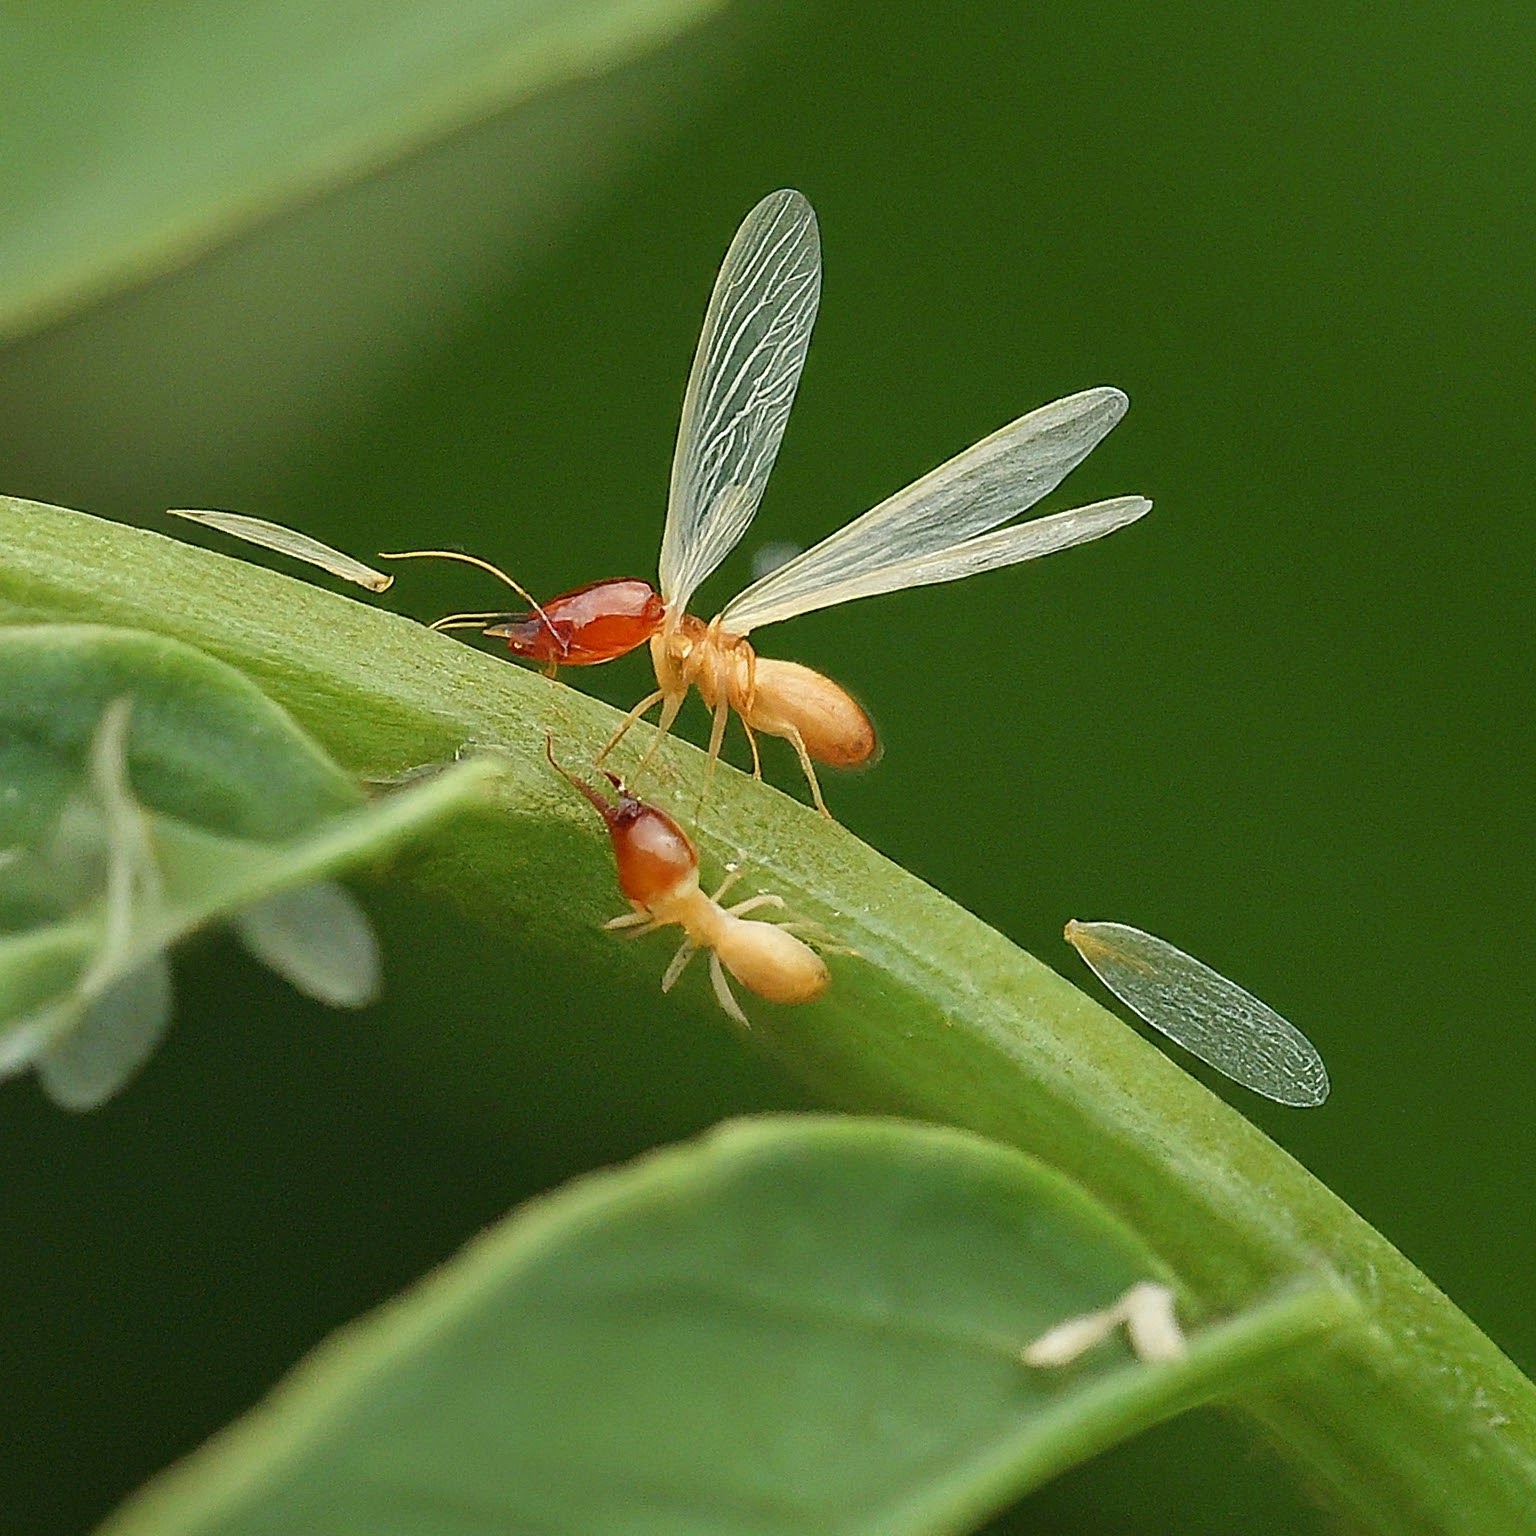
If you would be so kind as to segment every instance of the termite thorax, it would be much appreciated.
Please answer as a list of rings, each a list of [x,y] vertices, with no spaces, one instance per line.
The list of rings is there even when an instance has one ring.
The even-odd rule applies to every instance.
[[[722,631],[716,623],[707,624],[692,615],[682,614],[651,639],[653,661],[660,686],[667,692],[681,692],[695,684],[708,707],[713,708],[723,694],[730,694],[733,700],[749,688],[754,653],[745,639]]]
[[[869,761],[878,751],[878,739],[866,712],[848,692],[825,675],[798,663],[757,656],[748,640],[686,614],[672,621],[651,640],[653,659],[662,693],[678,694],[695,685],[708,708],[715,709],[724,697],[750,729],[799,741],[811,759],[840,767],[853,767]]]

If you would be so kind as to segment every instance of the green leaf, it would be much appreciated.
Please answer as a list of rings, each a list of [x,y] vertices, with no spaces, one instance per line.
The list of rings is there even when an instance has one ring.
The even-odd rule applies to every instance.
[[[335,1007],[361,1007],[376,996],[379,986],[380,958],[371,927],[346,890],[328,881],[279,892],[257,901],[235,915],[232,924],[248,951],[306,995]]]
[[[230,920],[252,952],[307,994],[337,1006],[361,1007],[378,991],[379,963],[371,928],[349,894],[326,876],[371,861],[471,802],[498,772],[490,762],[463,763],[369,806],[354,781],[242,674],[176,641],[103,626],[20,626],[0,633],[0,794],[9,843],[0,873],[0,1079],[34,1065],[49,1096],[68,1109],[93,1109],[121,1088],[148,1059],[170,1021],[172,999],[167,950],[210,921]]]
[[[510,1217],[413,1292],[323,1345],[258,1411],[132,1502],[105,1529],[114,1536],[254,1536],[275,1531],[473,1536],[511,1531],[666,1532],[671,1536],[899,1536],[964,1530],[1041,1481],[1126,1435],[1286,1364],[1351,1313],[1350,1298],[1325,1282],[1200,1330],[1181,1361],[1150,1366],[1112,1338],[1063,1370],[1025,1368],[1020,1348],[1064,1317],[1101,1307],[1159,1268],[1151,1252],[1077,1186],[1022,1155],[963,1133],[890,1121],[779,1117],[729,1125],[701,1141],[583,1181]]]
[[[37,1075],[50,1097],[63,1108],[82,1111],[98,1107],[135,1075],[153,1053],[170,1021],[172,998],[170,967],[163,953],[156,953],[141,963],[114,975],[99,992],[85,1000],[76,1017],[65,1020],[67,1031],[55,1039],[56,1026],[50,1025],[48,1045],[36,1058]]]
[[[149,810],[213,833],[259,842],[294,836],[324,817],[364,803],[358,783],[246,676],[187,645],[170,643],[155,634],[84,624],[12,627],[0,633],[0,775],[7,784],[25,784],[27,792],[0,798],[0,847],[25,841],[53,816],[82,775],[97,726],[112,700],[132,697],[133,717],[128,746],[128,768],[136,796]]]
[[[1536,1499],[1536,1388],[1382,1236],[1245,1120],[1120,1021],[1007,940],[806,807],[725,767],[696,818],[703,754],[675,741],[645,793],[679,814],[698,838],[709,879],[733,859],[759,884],[860,952],[832,959],[833,983],[821,1002],[793,1009],[751,1004],[752,1038],[839,1107],[901,1112],[965,1127],[1044,1157],[1133,1225],[1205,1315],[1222,1315],[1319,1271],[1336,1274],[1368,1304],[1364,1319],[1340,1332],[1324,1361],[1254,1388],[1234,1401],[1300,1468],[1310,1487],[1369,1530],[1525,1534]],[[502,743],[505,757],[495,788],[499,824],[467,823],[445,851],[404,871],[409,879],[603,990],[616,974],[655,986],[671,950],[661,937],[624,945],[596,925],[621,908],[608,843],[593,815],[542,759],[546,729],[572,760],[606,740],[617,713],[578,693],[382,610],[145,532],[34,504],[0,501],[0,622],[94,618],[180,636],[242,668],[356,773],[381,778],[449,757],[464,743]],[[704,977],[685,977],[667,1003],[721,1021]]]
[[[0,60],[0,98],[6,106],[6,154],[0,158],[0,203],[7,211],[6,238],[0,254],[0,336],[31,329],[117,288],[188,260],[255,221],[366,174],[423,144],[564,81],[598,72],[680,29],[713,7],[713,0],[344,0],[321,6],[266,0],[223,6],[184,5],[161,0],[109,6],[61,1],[8,8]]]

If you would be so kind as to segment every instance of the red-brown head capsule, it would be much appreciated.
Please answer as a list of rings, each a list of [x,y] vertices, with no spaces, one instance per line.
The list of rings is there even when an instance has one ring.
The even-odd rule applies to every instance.
[[[613,845],[620,887],[627,899],[650,908],[689,881],[697,881],[698,857],[695,847],[675,820],[659,808],[640,802],[618,784],[619,803],[605,818]]]
[[[596,665],[613,659],[645,643],[663,624],[666,606],[651,584],[637,578],[616,578],[589,584],[560,595],[541,605],[540,611],[517,616],[483,630],[488,635],[506,638],[512,654],[548,664],[568,666]]]
[[[602,817],[611,837],[621,890],[631,902],[648,908],[678,891],[680,886],[697,879],[698,855],[694,845],[674,819],[664,811],[635,799],[615,775],[605,774],[617,793],[617,804],[613,804],[591,786],[565,769],[554,757],[552,742],[546,737],[546,752],[552,765],[588,800]]]

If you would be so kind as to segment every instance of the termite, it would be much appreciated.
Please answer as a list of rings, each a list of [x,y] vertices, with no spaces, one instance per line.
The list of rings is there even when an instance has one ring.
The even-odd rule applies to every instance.
[[[707,623],[687,611],[694,593],[743,537],[757,511],[791,411],[819,301],[821,261],[816,215],[801,193],[783,189],[762,200],[748,215],[728,249],[711,296],[684,398],[659,563],[659,591],[637,577],[596,582],[537,605],[489,563],[450,551],[406,551],[387,559],[436,555],[465,560],[501,577],[530,603],[529,614],[460,614],[438,622],[440,627],[475,627],[506,640],[513,654],[554,667],[603,663],[649,642],[658,686],[629,712],[597,759],[600,763],[634,723],[659,703],[657,732],[645,760],[669,731],[691,686],[713,712],[707,769],[713,771],[731,710],[744,722],[756,777],[761,777],[756,734],[781,735],[795,748],[818,810],[829,816],[812,763],[848,767],[867,762],[877,750],[876,732],[861,705],[837,683],[807,666],[758,656],[746,637],[760,627],[852,599],[952,580],[1034,558],[1103,536],[1145,515],[1152,503],[1139,495],[1115,498],[1009,527],[1000,527],[1053,490],[1121,419],[1129,402],[1115,388],[1093,388],[1042,407],[1000,429],[748,587]]]
[[[682,928],[685,939],[663,975],[661,991],[670,992],[697,950],[708,949],[712,986],[722,1009],[740,1025],[750,1026],[727,981],[726,972],[759,997],[781,1005],[812,1002],[825,992],[831,977],[823,958],[791,930],[804,925],[763,920],[747,921],[747,914],[765,908],[783,908],[783,898],[763,893],[724,908],[719,901],[741,876],[733,870],[712,895],[700,888],[698,851],[684,831],[668,813],[635,797],[615,774],[604,773],[617,797],[613,802],[556,760],[552,741],[546,738],[546,753],[552,766],[585,797],[603,819],[612,842],[620,887],[633,910],[607,921],[604,928],[638,937],[674,924]]]

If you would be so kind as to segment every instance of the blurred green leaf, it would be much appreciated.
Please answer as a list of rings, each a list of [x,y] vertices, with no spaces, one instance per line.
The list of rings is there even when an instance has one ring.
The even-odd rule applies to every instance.
[[[715,0],[355,0],[316,7],[278,0],[212,7],[159,0],[128,6],[71,2],[7,8],[0,60],[0,99],[6,103],[6,154],[0,161],[0,204],[8,213],[0,266],[0,337],[36,328],[113,290],[189,260],[247,225],[372,171],[452,130],[567,80],[603,70],[712,10]]]
[[[358,786],[243,675],[187,646],[157,636],[93,626],[55,625],[14,627],[0,633],[0,797],[4,807],[5,861],[0,866],[0,1079],[34,1066],[51,1097],[69,1109],[92,1109],[116,1092],[144,1065],[172,1013],[168,948],[212,920],[230,920],[253,953],[307,994],[337,1006],[363,1006],[377,991],[379,964],[370,926],[347,892],[325,877],[377,858],[472,800],[496,771],[489,763],[463,764],[367,805]]]
[[[956,1532],[1106,1445],[1283,1363],[1351,1312],[1348,1296],[1325,1283],[1200,1332],[1180,1361],[1150,1366],[1110,1339],[1069,1367],[1040,1371],[1020,1364],[1021,1346],[1065,1317],[1102,1307],[1158,1267],[1149,1250],[1078,1187],[1020,1154],[962,1133],[889,1121],[786,1117],[731,1124],[699,1142],[587,1179],[512,1216],[415,1291],[325,1344],[252,1416],[135,1499],[105,1528],[117,1536],[251,1536],[275,1531],[473,1536],[516,1530],[774,1536]]]
[[[150,810],[212,833],[261,842],[294,836],[325,817],[364,804],[361,786],[244,674],[193,648],[150,633],[87,624],[11,627],[0,633],[0,776],[26,790],[0,799],[0,847],[11,846],[57,814],[59,804],[84,774],[91,744],[104,711],[117,698],[132,697],[133,718],[127,744],[129,773],[137,798]]]

